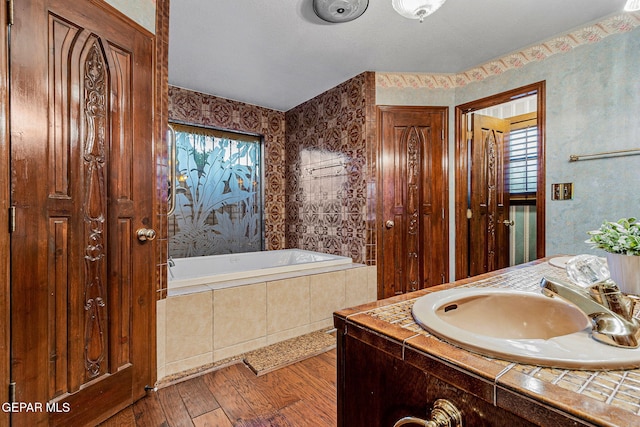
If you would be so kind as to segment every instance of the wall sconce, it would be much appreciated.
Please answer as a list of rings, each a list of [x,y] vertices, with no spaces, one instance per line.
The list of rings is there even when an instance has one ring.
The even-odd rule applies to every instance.
[[[446,0],[392,0],[392,5],[396,12],[406,18],[413,19],[419,19],[422,23],[425,17],[433,13],[443,5]]]

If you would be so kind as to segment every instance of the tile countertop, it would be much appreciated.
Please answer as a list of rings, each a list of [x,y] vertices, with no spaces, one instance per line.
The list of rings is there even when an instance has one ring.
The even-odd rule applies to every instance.
[[[496,389],[504,388],[543,404],[597,425],[640,425],[640,369],[612,371],[597,371],[569,370],[520,364],[483,356],[446,343],[427,332],[414,322],[411,312],[411,308],[416,299],[430,292],[458,287],[478,288],[482,287],[501,288],[538,292],[540,279],[544,274],[566,279],[565,271],[548,263],[550,257],[541,260],[434,287],[339,311],[334,315],[347,323],[371,331],[401,345],[436,358],[465,372],[469,375],[494,382],[494,403]]]

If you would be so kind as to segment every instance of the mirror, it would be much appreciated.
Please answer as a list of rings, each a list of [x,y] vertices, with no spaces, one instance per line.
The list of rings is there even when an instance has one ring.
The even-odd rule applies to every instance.
[[[544,167],[544,143],[545,105],[544,82],[540,82],[467,103],[456,107],[456,149],[455,153],[456,171],[456,278],[468,277],[525,262],[544,256],[545,246],[544,222],[545,202]]]

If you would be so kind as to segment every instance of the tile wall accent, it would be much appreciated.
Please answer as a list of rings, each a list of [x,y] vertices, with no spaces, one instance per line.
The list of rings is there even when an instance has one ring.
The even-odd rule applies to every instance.
[[[364,263],[367,265],[376,265],[377,253],[377,224],[376,211],[378,198],[377,197],[377,154],[378,150],[376,92],[375,83],[375,72],[365,72],[365,94],[366,116],[365,131],[367,158],[367,162],[366,185],[367,189],[366,246],[366,250]]]
[[[157,233],[156,244],[156,299],[166,298],[167,278],[168,242],[167,237],[167,209],[166,196],[168,192],[167,179],[167,170],[168,166],[166,125],[168,116],[168,42],[169,20],[169,0],[156,0],[156,35],[155,39],[156,61],[155,113],[156,117],[155,124],[156,141],[155,145],[156,165],[156,192],[154,202],[156,207],[155,228]]]
[[[365,72],[285,113],[221,98],[173,86],[169,86],[169,120],[259,134],[264,136],[265,152],[265,249],[299,248],[351,257],[354,262],[375,265],[375,154],[375,73]]]
[[[514,52],[500,58],[461,73],[453,74],[397,73],[376,73],[376,85],[382,88],[447,89],[466,86],[471,83],[481,81],[489,77],[499,75],[508,70],[521,68],[527,64],[544,60],[559,53],[566,53],[579,46],[597,42],[613,34],[625,33],[631,31],[640,25],[640,13],[625,13],[612,16],[593,24],[529,47],[520,51]]]
[[[371,235],[367,222],[367,210],[374,205],[368,204],[368,185],[371,181],[371,155],[376,150],[368,150],[368,145],[374,142],[375,133],[367,130],[373,123],[368,116],[373,110],[367,107],[374,104],[374,73],[365,72],[286,112],[286,210],[287,214],[286,237],[286,246],[352,257],[354,262],[371,264],[372,259],[369,239]]]
[[[169,86],[169,120],[190,124],[207,126],[220,129],[251,133],[263,136],[264,146],[264,198],[265,250],[285,249],[285,113],[172,86]]]

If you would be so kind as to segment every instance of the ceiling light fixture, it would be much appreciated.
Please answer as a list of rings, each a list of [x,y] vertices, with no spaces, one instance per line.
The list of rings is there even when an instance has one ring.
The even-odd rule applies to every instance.
[[[443,5],[446,0],[392,0],[392,5],[396,12],[405,17],[411,19],[419,19],[422,23],[425,17],[433,13]]]
[[[366,10],[368,6],[369,0],[313,0],[313,8],[316,15],[325,21],[333,23],[339,23],[351,21],[361,16]]]
[[[640,11],[640,0],[627,0],[624,10],[628,12],[636,11]]]

